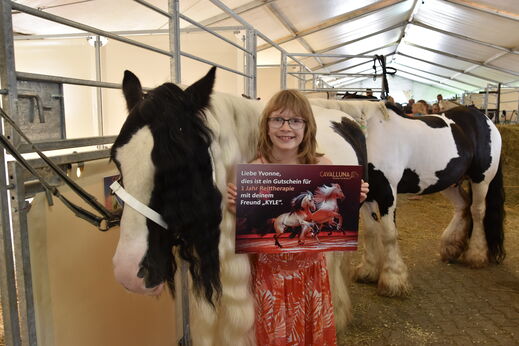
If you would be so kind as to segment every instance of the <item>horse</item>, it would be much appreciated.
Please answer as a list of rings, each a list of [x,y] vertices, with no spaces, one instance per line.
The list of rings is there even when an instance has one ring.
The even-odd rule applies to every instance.
[[[318,225],[320,233],[325,224],[333,227],[337,230],[341,230],[343,219],[339,211],[337,200],[342,200],[345,196],[339,184],[333,183],[329,186],[325,185],[319,187],[315,190],[314,197],[315,202],[317,203],[315,212],[311,213],[310,219]],[[335,219],[339,220],[336,223]]]
[[[274,236],[275,245],[282,249],[282,246],[279,242],[279,237],[286,231],[288,227],[301,227],[298,244],[303,245],[307,233],[312,230],[314,225],[308,221],[312,212],[316,206],[314,201],[313,194],[309,191],[305,191],[292,199],[291,204],[292,210],[289,212],[281,214],[272,220],[274,229],[276,233]],[[315,234],[314,237],[318,240]]]
[[[441,236],[440,258],[446,262],[461,262],[473,268],[486,267],[490,262],[501,263],[505,258],[503,225],[504,217],[504,194],[500,155],[501,151],[501,137],[495,125],[482,113],[476,110],[461,106],[445,110],[442,115],[411,117],[401,114],[391,105],[380,102],[320,100],[311,100],[312,104],[334,109],[339,109],[352,116],[366,129],[370,186],[368,197],[361,210],[361,216],[364,222],[364,254],[355,274],[359,282],[378,282],[377,291],[380,295],[399,296],[408,294],[410,289],[407,267],[402,259],[398,244],[395,220],[397,193],[428,194],[441,191],[454,205],[454,215]],[[467,181],[471,189],[466,193],[462,181]]]
[[[172,289],[176,270],[176,257],[181,257],[190,264],[190,324],[193,343],[203,345],[253,345],[254,331],[255,301],[250,291],[251,265],[248,255],[234,253],[235,218],[220,195],[225,194],[227,183],[233,181],[236,164],[249,162],[256,158],[260,114],[264,103],[226,94],[213,92],[216,70],[212,67],[203,78],[184,89],[172,83],[165,83],[144,94],[139,79],[127,70],[123,80],[123,90],[129,114],[111,149],[111,157],[120,172],[123,186],[127,193],[162,216],[165,224],[163,228],[126,204],[122,213],[119,240],[113,260],[114,274],[123,287],[132,292],[153,295],[161,294],[164,284]],[[335,164],[367,164],[364,137],[359,125],[343,112],[313,107],[318,120],[318,137],[320,151],[325,152]],[[327,259],[337,330],[343,328],[351,317],[351,307],[347,287],[349,260],[344,253],[328,253]],[[343,150],[333,152],[331,148]]]

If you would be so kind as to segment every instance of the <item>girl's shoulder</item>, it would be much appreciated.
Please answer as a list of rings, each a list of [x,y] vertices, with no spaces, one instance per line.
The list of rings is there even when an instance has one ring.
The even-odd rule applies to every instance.
[[[254,160],[248,163],[253,164],[260,164],[264,163],[261,157],[260,157],[258,158],[257,158]]]
[[[333,164],[331,160],[327,157],[326,156],[322,156],[318,158],[318,160],[317,164],[324,165],[331,165]]]

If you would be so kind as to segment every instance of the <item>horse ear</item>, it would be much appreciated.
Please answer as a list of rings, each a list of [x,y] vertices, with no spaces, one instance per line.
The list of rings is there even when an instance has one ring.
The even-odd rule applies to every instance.
[[[216,67],[213,66],[206,75],[196,82],[190,86],[185,90],[186,93],[197,107],[199,109],[207,107],[209,103],[210,98],[213,88],[215,79],[215,75]]]
[[[125,69],[124,76],[122,86],[123,92],[126,100],[128,112],[143,98],[143,93],[141,84],[137,76],[130,71]]]

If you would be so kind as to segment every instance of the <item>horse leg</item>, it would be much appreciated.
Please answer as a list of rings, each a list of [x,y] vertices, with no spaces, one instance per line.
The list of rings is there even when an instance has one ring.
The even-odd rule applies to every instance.
[[[481,268],[487,265],[489,261],[487,242],[484,229],[483,220],[485,215],[486,207],[485,199],[488,189],[488,183],[483,182],[481,183],[472,183],[472,203],[470,209],[472,215],[473,225],[468,247],[462,258],[466,264],[473,268]]]
[[[394,199],[393,204],[389,206],[387,214],[381,216],[381,223],[383,230],[381,237],[385,256],[383,256],[380,276],[378,281],[377,294],[385,296],[401,296],[407,294],[411,288],[408,279],[407,265],[403,261],[398,244],[397,231],[394,217],[394,213],[396,208],[396,190],[392,188]]]
[[[449,224],[442,234],[440,251],[441,259],[446,262],[456,260],[466,249],[469,230],[471,226],[471,217],[469,207],[469,198],[461,185],[456,186],[452,186],[443,191],[442,194],[450,200],[454,207],[454,214]]]
[[[335,325],[338,333],[346,328],[348,323],[352,318],[352,309],[348,286],[350,278],[352,259],[352,255],[350,251],[345,251],[343,252],[327,252],[325,254],[329,276],[330,289],[331,289],[335,320]]]
[[[383,251],[380,235],[382,232],[382,228],[380,221],[378,206],[376,202],[365,202],[360,210],[360,215],[364,226],[361,233],[364,251],[362,253],[361,263],[356,267],[354,275],[355,280],[359,282],[377,282],[379,277],[379,273],[381,258]]]

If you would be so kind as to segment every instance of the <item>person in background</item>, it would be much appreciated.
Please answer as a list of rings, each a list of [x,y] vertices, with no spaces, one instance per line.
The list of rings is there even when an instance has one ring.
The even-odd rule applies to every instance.
[[[412,97],[411,99],[409,99],[407,104],[404,108],[404,113],[407,114],[411,114],[413,113],[412,109],[413,103],[414,105],[415,101]]]
[[[440,114],[440,108],[438,103],[434,103],[432,106],[431,113],[434,114]]]
[[[442,94],[438,94],[437,97],[437,103],[440,111],[443,111],[443,98]]]
[[[423,100],[419,100],[419,101],[413,104],[412,107],[412,116],[420,116],[427,115],[428,113],[428,104]]]
[[[336,345],[336,334],[332,301],[327,267],[324,254],[320,252],[303,253],[274,254],[260,253],[252,259],[252,267],[253,277],[251,287],[257,303],[256,311],[255,332],[257,345]],[[264,109],[260,122],[258,156],[251,164],[333,164],[327,157],[316,152],[316,125],[310,104],[304,95],[295,90],[282,90],[273,96]],[[237,192],[235,183],[228,183],[227,200],[229,210],[235,213]],[[360,201],[365,201],[369,189],[369,184],[362,182]]]

